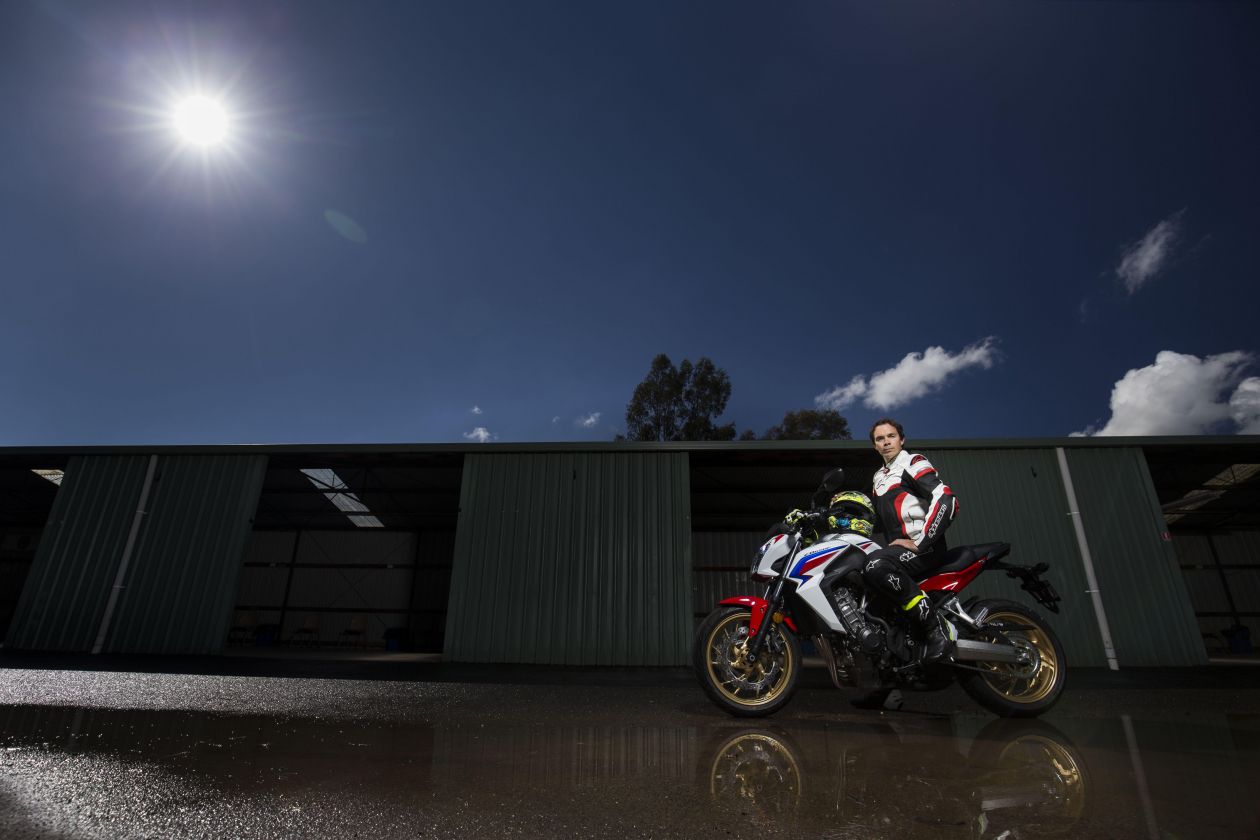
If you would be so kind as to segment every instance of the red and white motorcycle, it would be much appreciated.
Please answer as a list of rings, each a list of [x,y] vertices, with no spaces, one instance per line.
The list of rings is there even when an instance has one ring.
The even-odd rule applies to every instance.
[[[960,600],[959,594],[983,571],[1004,571],[1041,605],[1057,614],[1059,597],[1050,583],[1040,577],[1049,567],[1043,563],[1028,567],[1003,562],[1012,546],[1000,542],[951,549],[947,562],[918,585],[958,633],[953,649],[943,660],[923,662],[923,646],[904,617],[865,593],[860,572],[878,543],[855,533],[826,534],[828,510],[820,508],[843,483],[843,471],[828,472],[815,496],[815,508],[792,526],[783,526],[761,546],[752,565],[751,578],[768,584],[764,596],[726,598],[700,625],[693,644],[693,663],[702,687],[715,703],[735,716],[768,716],[788,703],[797,688],[802,662],[801,637],[812,637],[837,687],[857,687],[872,673],[881,685],[907,690],[937,690],[957,681],[975,701],[1002,717],[1034,717],[1053,707],[1065,686],[1066,662],[1061,643],[1038,612],[1018,602],[993,599]],[[805,536],[820,534],[812,544]]]

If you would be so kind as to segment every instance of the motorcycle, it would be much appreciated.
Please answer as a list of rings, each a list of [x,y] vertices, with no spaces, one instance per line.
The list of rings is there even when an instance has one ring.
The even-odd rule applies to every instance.
[[[814,507],[792,525],[778,525],[757,552],[751,568],[752,580],[767,584],[764,597],[741,596],[724,599],[699,625],[692,648],[693,665],[703,689],[714,702],[735,717],[767,716],[786,706],[797,689],[802,662],[802,638],[811,636],[836,688],[859,687],[872,670],[883,686],[917,691],[942,689],[956,681],[978,703],[1001,717],[1035,717],[1053,707],[1064,689],[1067,662],[1059,639],[1038,612],[1018,601],[973,598],[964,603],[959,596],[982,571],[1004,571],[1043,607],[1057,614],[1060,597],[1041,575],[1049,569],[1045,562],[1029,567],[1005,562],[1011,544],[1000,542],[954,548],[946,553],[946,562],[917,584],[957,634],[952,651],[942,659],[924,662],[924,646],[903,615],[865,593],[861,575],[869,554],[881,548],[875,541],[856,533],[827,533],[827,501],[844,483],[843,469],[828,472],[813,499]]]

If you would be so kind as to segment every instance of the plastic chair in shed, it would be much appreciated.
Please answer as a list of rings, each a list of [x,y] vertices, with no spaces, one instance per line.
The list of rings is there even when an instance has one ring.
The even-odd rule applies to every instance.
[[[257,626],[257,616],[255,612],[248,611],[235,613],[234,622],[229,634],[228,644],[243,645],[248,644]]]
[[[351,618],[349,626],[340,632],[340,642],[345,643],[349,640],[356,644],[362,644],[366,627],[366,619],[362,616],[356,615]]]
[[[319,641],[319,616],[316,614],[310,614],[306,618],[302,626],[295,630],[290,638],[290,641],[296,643],[301,639],[301,643],[313,645]]]

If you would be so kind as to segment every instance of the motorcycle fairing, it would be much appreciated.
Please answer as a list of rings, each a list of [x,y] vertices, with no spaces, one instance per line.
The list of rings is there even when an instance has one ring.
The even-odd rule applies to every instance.
[[[798,584],[796,594],[833,632],[842,633],[848,632],[836,612],[828,593],[824,591],[821,582],[834,569],[833,561],[848,557],[858,562],[880,548],[875,542],[859,535],[846,533],[829,535],[796,560],[788,576]]]
[[[736,596],[719,601],[720,606],[744,606],[750,608],[751,612],[749,634],[755,634],[758,630],[768,608],[768,602],[763,598],[752,596]],[[793,632],[797,632],[797,626],[790,616],[784,616],[784,622]]]
[[[978,561],[959,571],[941,573],[930,577],[920,582],[919,587],[923,592],[940,591],[959,592],[969,584],[983,569],[987,558],[982,557]]]

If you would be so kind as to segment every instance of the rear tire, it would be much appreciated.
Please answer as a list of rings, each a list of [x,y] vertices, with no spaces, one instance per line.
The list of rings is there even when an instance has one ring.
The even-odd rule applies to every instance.
[[[747,608],[731,606],[716,609],[699,625],[693,645],[693,664],[701,686],[714,702],[730,714],[740,717],[758,717],[773,714],[789,702],[797,687],[802,658],[799,639],[766,615],[765,632],[769,634],[758,657],[752,661],[746,660],[742,651],[747,639],[752,612]]]
[[[971,663],[987,670],[980,672],[960,669],[958,679],[961,686],[976,702],[1001,717],[1035,717],[1050,709],[1059,699],[1066,680],[1066,659],[1061,644],[1044,619],[1035,611],[1020,603],[1002,600],[985,600],[975,606],[986,613],[985,623],[1005,621],[1030,626],[1029,630],[992,630],[991,633],[1006,641],[1035,653],[1035,667],[1029,667],[1007,663]]]

